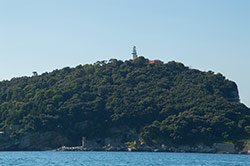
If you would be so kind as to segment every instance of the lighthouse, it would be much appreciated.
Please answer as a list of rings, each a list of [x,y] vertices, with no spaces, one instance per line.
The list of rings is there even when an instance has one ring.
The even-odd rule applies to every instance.
[[[136,46],[133,46],[132,59],[133,60],[134,60],[138,57],[136,49]]]

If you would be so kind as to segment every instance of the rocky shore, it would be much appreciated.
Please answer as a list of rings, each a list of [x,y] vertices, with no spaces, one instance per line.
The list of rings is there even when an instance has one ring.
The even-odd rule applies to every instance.
[[[173,145],[169,144],[167,145],[163,144],[159,145],[148,145],[143,142],[139,141],[124,142],[118,137],[114,138],[94,139],[87,139],[84,137],[82,137],[82,141],[80,146],[61,146],[64,145],[69,145],[74,144],[66,138],[59,134],[55,132],[46,132],[44,133],[30,133],[18,139],[11,139],[3,135],[0,140],[0,151],[116,151],[139,152],[165,152],[198,153],[209,153],[232,154],[250,154],[250,145],[249,141],[242,142],[241,144],[225,143],[214,143],[213,145],[209,146],[203,144],[195,145]]]
[[[250,147],[245,147],[242,149],[238,149],[232,144],[227,144],[217,143],[219,144],[215,144],[212,146],[199,145],[195,146],[166,146],[164,145],[160,146],[156,146],[138,145],[134,144],[134,146],[129,145],[129,146],[124,145],[119,146],[115,146],[109,145],[102,147],[98,146],[86,147],[81,146],[71,147],[63,146],[53,151],[115,151],[120,152],[118,151],[131,152],[170,152],[191,153],[207,153],[228,154],[250,154]]]

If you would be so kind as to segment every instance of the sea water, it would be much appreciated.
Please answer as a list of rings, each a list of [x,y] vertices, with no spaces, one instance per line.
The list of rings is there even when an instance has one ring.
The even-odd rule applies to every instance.
[[[246,155],[217,154],[209,154],[187,153],[151,153],[129,152],[0,152],[0,166],[141,166],[180,166],[184,165],[193,166],[250,166],[250,156]]]

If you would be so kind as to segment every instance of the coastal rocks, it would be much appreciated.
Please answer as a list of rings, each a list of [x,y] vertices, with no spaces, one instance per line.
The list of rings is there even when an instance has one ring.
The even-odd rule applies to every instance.
[[[84,151],[84,147],[83,149],[81,146],[73,147],[69,147],[63,146],[59,148],[54,151]]]
[[[18,145],[18,142],[16,141],[9,141],[5,142],[0,142],[0,151],[7,151],[16,150]]]
[[[217,153],[236,153],[236,150],[234,144],[226,143],[228,144],[224,143],[216,143],[215,145],[214,143],[214,148],[215,148]]]
[[[0,150],[32,150],[30,151],[39,150],[50,150],[63,145],[66,143],[70,142],[69,141],[67,138],[63,137],[59,134],[55,132],[45,132],[43,133],[30,133],[23,136],[17,139],[11,139],[7,141],[3,142],[0,142]]]
[[[244,154],[249,154],[250,152],[250,145],[249,147],[245,147],[242,151],[237,151],[235,145],[230,143],[215,143],[215,144],[211,146],[203,145],[204,144],[190,146],[186,145],[175,146],[173,145],[163,145],[165,144],[160,145],[150,146],[140,142],[141,141],[131,141],[133,142],[128,142],[124,144],[120,143],[120,144],[113,145],[115,144],[109,144],[102,146],[95,144],[91,144],[94,146],[89,146],[90,144],[89,145],[85,147],[81,146],[75,147],[67,147],[63,146],[63,147],[57,149],[56,151],[119,151],[140,152],[175,152],[184,153],[188,152],[195,153],[214,153],[233,154],[237,153]]]
[[[63,137],[59,134],[55,132],[47,132],[43,133],[34,133],[26,136],[21,139],[19,146],[20,149],[27,149],[34,150],[32,149],[42,150],[40,149],[45,150],[52,149],[52,148],[60,146],[68,142],[67,138]]]
[[[82,145],[78,146],[63,146],[66,145],[71,145],[72,143],[66,138],[55,132],[46,132],[42,133],[30,133],[23,136],[18,139],[7,140],[7,141],[0,140],[0,151],[19,150],[32,151],[37,150],[42,151],[51,150],[55,149],[55,151],[119,151],[142,152],[179,152],[184,153],[188,152],[197,153],[212,153],[235,154],[250,154],[250,143],[242,142],[236,144],[230,143],[216,143],[210,146],[202,144],[196,145],[176,145],[170,144],[152,145],[148,145],[143,142],[139,141],[122,142],[122,139],[118,137],[114,138],[108,138],[88,139],[84,137],[82,139]]]
[[[250,145],[245,145],[245,146],[241,152],[239,153],[242,154],[250,154]]]
[[[170,145],[164,145],[164,144],[156,146],[151,146],[144,144],[138,144],[131,148],[127,150],[132,151],[137,151],[154,152],[182,152],[180,153],[189,152],[206,153],[215,153],[216,151],[217,150],[213,147],[211,147],[203,145],[195,145],[191,146],[185,145],[187,146],[182,145],[178,146]]]

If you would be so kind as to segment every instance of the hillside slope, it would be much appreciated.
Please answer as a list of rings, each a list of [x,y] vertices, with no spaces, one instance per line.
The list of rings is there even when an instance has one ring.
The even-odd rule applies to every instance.
[[[109,62],[98,62],[92,65],[80,65],[74,68],[65,68],[37,76],[16,78],[9,81],[0,81],[0,127],[5,134],[0,143],[4,145],[5,149],[26,149],[30,150],[41,149],[38,145],[53,148],[65,145],[71,146],[80,145],[83,136],[88,140],[94,140],[99,144],[106,144],[104,140],[108,140],[112,143],[127,144],[132,141],[139,141],[150,146],[163,144],[180,145],[190,145],[202,143],[207,145],[217,142],[235,142],[249,138],[250,128],[250,109],[240,102],[237,86],[234,82],[226,79],[223,75],[191,69],[180,63],[170,62],[163,64],[146,64],[147,59],[140,57],[133,61],[120,61],[112,58]],[[23,143],[28,140],[28,144]]]

